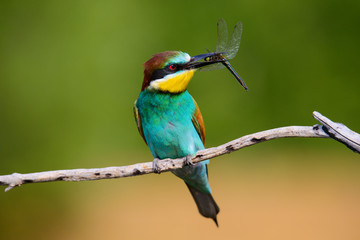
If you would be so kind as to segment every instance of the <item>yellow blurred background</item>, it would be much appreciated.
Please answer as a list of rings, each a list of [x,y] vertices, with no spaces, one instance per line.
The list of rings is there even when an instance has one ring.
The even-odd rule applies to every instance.
[[[189,90],[200,106],[206,125],[208,147],[215,146],[253,132],[289,125],[312,125],[317,123],[310,114],[315,110],[359,132],[360,102],[359,92],[360,20],[360,2],[350,0],[338,1],[263,0],[225,1],[130,1],[26,1],[0,1],[0,174],[37,172],[49,170],[117,166],[153,160],[150,153],[137,131],[132,113],[132,106],[139,93],[142,80],[142,64],[155,53],[168,50],[181,50],[193,55],[204,53],[206,48],[213,50],[216,44],[216,23],[220,17],[225,18],[231,29],[240,19],[244,27],[239,55],[230,62],[246,82],[251,91],[245,92],[228,71],[198,72],[190,84]],[[221,209],[218,219],[220,227],[216,228],[213,222],[200,216],[185,184],[170,173],[96,182],[28,184],[0,195],[0,239],[196,239],[360,239],[360,196],[359,157],[341,144],[329,139],[281,139],[264,143],[212,160],[209,168],[210,182],[214,196]]]

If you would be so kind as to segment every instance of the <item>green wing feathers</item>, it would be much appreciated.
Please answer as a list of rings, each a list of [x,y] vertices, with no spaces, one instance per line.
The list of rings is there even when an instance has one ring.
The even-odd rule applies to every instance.
[[[137,127],[138,130],[140,134],[144,140],[146,144],[147,144],[145,139],[142,127],[141,120],[137,106],[136,107],[137,99],[134,103],[133,112],[134,110],[134,115]]]

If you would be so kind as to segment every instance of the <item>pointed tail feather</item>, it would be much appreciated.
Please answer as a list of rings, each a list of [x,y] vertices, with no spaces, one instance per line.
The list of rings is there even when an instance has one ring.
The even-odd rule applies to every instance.
[[[204,193],[186,183],[186,184],[190,191],[195,201],[199,211],[201,215],[207,218],[212,218],[218,227],[217,217],[217,213],[218,214],[220,209],[213,198],[211,194]]]

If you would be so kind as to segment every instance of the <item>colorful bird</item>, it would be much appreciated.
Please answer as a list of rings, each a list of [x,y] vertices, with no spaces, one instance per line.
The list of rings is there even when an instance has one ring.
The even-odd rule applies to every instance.
[[[159,160],[167,158],[176,158],[187,157],[187,163],[183,168],[172,171],[175,175],[184,180],[194,199],[200,213],[204,217],[213,219],[218,226],[217,215],[219,212],[219,208],[212,196],[208,180],[208,173],[207,168],[208,160],[193,165],[190,159],[198,150],[204,149],[205,135],[205,131],[203,119],[201,113],[197,104],[187,90],[187,86],[194,73],[198,68],[217,63],[226,61],[225,59],[217,57],[220,53],[211,53],[190,57],[189,54],[179,51],[169,51],[156,54],[144,64],[144,78],[140,94],[134,105],[134,112],[138,130],[150,149],[152,154],[155,159],[153,163],[154,170],[158,171],[157,164]]]

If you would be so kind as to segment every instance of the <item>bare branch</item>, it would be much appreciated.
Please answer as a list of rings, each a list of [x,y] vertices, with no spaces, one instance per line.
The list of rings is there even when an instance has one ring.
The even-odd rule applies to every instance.
[[[295,126],[283,127],[264,131],[244,136],[235,140],[219,146],[198,151],[192,158],[192,162],[195,163],[236,151],[242,148],[266,141],[279,138],[299,137],[308,138],[332,138],[343,143],[353,150],[359,153],[360,139],[360,135],[348,129],[345,125],[333,122],[319,113],[314,111],[313,115],[319,121],[325,125],[323,126],[316,125],[312,127],[308,126]],[[84,181],[126,177],[154,173],[152,162],[140,163],[132,165],[117,167],[98,168],[86,169],[60,170],[24,174],[14,173],[10,175],[6,175],[0,176],[0,185],[4,185],[8,186],[4,191],[8,191],[17,186],[28,183],[48,182],[55,181]],[[184,166],[185,158],[180,158],[176,159],[164,159],[159,162],[160,173],[181,168]]]

